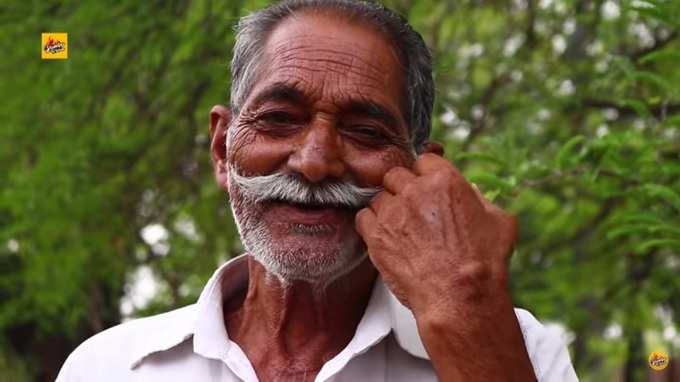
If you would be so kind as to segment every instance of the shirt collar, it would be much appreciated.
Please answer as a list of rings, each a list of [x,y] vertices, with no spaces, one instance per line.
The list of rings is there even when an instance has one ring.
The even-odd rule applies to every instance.
[[[223,293],[229,294],[237,291],[247,284],[248,272],[247,255],[241,255],[221,266],[212,276],[203,290],[196,304],[197,317],[201,319],[194,322],[194,352],[209,358],[224,359],[230,350],[231,344],[224,325],[223,314]]]
[[[131,353],[130,368],[135,368],[150,354],[171,349],[183,342],[193,335],[193,346],[194,352],[208,358],[226,360],[230,351],[240,351],[237,346],[232,346],[224,325],[222,303],[224,294],[231,294],[243,288],[248,279],[248,257],[244,254],[229,261],[216,270],[205,286],[196,304],[167,314],[167,319],[159,322],[162,329],[149,334]],[[420,340],[414,316],[408,308],[404,307],[385,285],[379,275],[365,313],[357,328],[357,333],[345,350],[354,354],[363,352],[392,331],[399,345],[406,351],[416,357],[427,359],[427,354]],[[181,310],[183,314],[172,314]]]

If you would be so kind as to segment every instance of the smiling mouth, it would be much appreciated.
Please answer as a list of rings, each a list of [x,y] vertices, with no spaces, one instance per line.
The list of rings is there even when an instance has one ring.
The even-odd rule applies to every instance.
[[[345,205],[329,203],[324,203],[312,202],[308,203],[304,202],[295,202],[287,200],[279,199],[273,199],[268,202],[277,205],[283,205],[283,204],[291,206],[302,209],[315,210],[327,209],[331,208],[336,209],[344,209],[349,210],[352,208]]]
[[[270,202],[273,210],[277,213],[278,217],[293,223],[313,225],[316,224],[338,224],[345,220],[350,216],[353,216],[353,209],[349,207],[329,204],[305,203],[298,203],[279,200],[275,200]]]

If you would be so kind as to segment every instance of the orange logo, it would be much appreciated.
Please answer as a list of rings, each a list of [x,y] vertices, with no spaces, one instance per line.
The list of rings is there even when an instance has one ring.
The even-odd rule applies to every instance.
[[[42,33],[41,56],[42,59],[68,59],[68,33]]]
[[[669,362],[669,355],[662,351],[655,351],[650,354],[648,359],[649,365],[652,369],[659,371],[664,369],[668,366]]]

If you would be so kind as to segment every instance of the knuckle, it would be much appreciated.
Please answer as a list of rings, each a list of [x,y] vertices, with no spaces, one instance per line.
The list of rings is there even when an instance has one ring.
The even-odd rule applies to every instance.
[[[423,177],[421,181],[425,187],[439,187],[442,185],[447,183],[448,177],[446,171],[440,170],[436,171]]]
[[[410,184],[405,185],[401,193],[404,197],[410,200],[414,199],[416,197],[421,193],[419,189],[418,185],[417,185],[413,183],[408,183]]]
[[[485,264],[481,262],[477,261],[473,261],[463,265],[460,267],[459,274],[461,280],[475,283],[489,279],[491,275],[491,271],[489,267]]]
[[[377,213],[379,210],[383,208],[385,203],[386,203],[388,194],[383,191],[374,196],[369,203],[369,205],[370,209],[371,209]]]
[[[395,180],[401,174],[405,171],[405,168],[404,168],[400,166],[395,166],[386,172],[383,178],[384,181]]]
[[[458,177],[456,173],[451,169],[443,168],[434,173],[432,179],[433,184],[439,187],[445,188],[452,187],[458,190],[464,181],[461,177]]]
[[[443,167],[439,169],[433,174],[438,178],[452,180],[456,174],[455,173],[452,168],[448,167]]]
[[[438,163],[449,162],[440,156],[433,153],[422,153],[418,159],[418,160],[422,162],[429,162]]]
[[[367,211],[365,208],[358,211],[355,216],[355,221],[358,222],[365,219]]]
[[[474,193],[474,191],[471,184],[463,177],[453,173],[449,179],[451,185],[455,187],[457,190],[462,191],[466,190],[472,193]]]
[[[372,198],[369,203],[369,208],[375,211],[379,210],[378,209],[380,196],[382,194],[378,194]]]

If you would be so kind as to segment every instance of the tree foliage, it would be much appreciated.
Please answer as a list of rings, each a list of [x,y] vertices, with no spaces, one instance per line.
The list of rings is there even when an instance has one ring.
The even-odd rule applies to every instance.
[[[16,380],[51,379],[70,350],[85,338],[121,321],[126,315],[144,316],[194,302],[216,265],[242,251],[224,196],[213,183],[208,151],[207,116],[212,104],[228,102],[229,76],[227,68],[236,20],[267,1],[202,1],[16,2],[0,4],[3,57],[1,64],[0,205],[0,375]],[[583,380],[644,380],[648,350],[660,346],[677,355],[680,303],[680,137],[680,1],[551,0],[477,1],[393,0],[386,3],[408,17],[434,51],[437,94],[432,137],[445,143],[447,155],[487,196],[519,216],[521,235],[511,266],[511,285],[516,305],[527,307],[543,321],[562,323],[569,333],[573,360]],[[40,32],[69,32],[69,60],[40,61]],[[158,286],[150,302],[130,301],[130,287],[141,274],[152,274]]]

